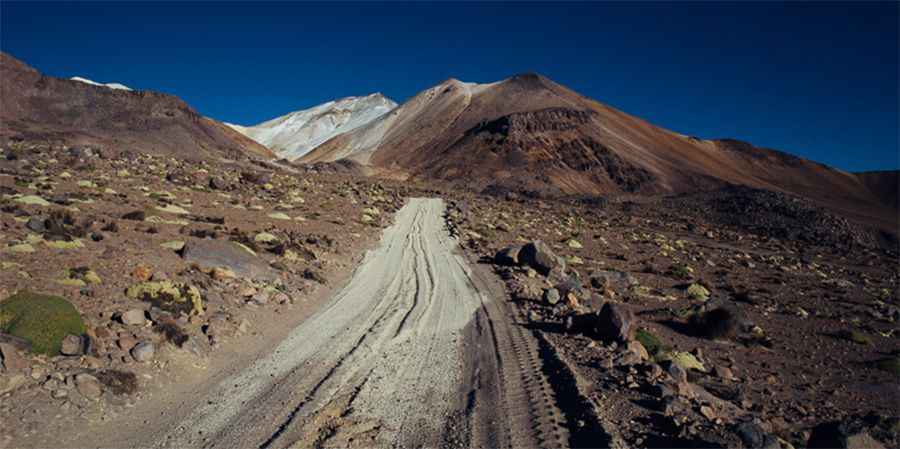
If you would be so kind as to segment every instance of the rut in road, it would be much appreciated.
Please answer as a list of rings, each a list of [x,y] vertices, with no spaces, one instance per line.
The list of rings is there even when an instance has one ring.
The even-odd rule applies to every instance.
[[[379,248],[369,252],[347,285],[316,314],[299,326],[268,356],[212,389],[207,402],[178,420],[182,423],[156,444],[163,447],[218,447],[423,446],[474,445],[563,446],[566,436],[546,387],[529,392],[526,384],[537,384],[540,366],[533,358],[534,348],[526,358],[522,339],[497,341],[499,334],[510,334],[505,321],[492,319],[485,306],[493,301],[479,288],[471,270],[444,225],[442,199],[413,199],[396,214],[395,224],[386,230]],[[472,324],[485,323],[491,330],[477,333],[478,341],[472,342]],[[490,385],[470,385],[473,378],[491,378]],[[543,422],[536,407],[554,412]],[[552,432],[552,441],[543,441],[540,432]],[[467,432],[461,440],[447,433]],[[451,416],[459,426],[447,425]]]

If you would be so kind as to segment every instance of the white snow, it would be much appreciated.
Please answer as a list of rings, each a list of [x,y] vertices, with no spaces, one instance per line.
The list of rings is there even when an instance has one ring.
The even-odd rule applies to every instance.
[[[118,90],[122,90],[131,91],[132,89],[122,84],[118,83],[105,83],[107,84],[100,83],[81,77],[76,76],[69,79],[75,81],[76,81],[97,86],[105,87]]]
[[[358,128],[369,123],[394,109],[398,104],[378,93],[362,97],[350,97],[328,102],[312,108],[298,111],[252,126],[244,126],[226,123],[229,126],[270,149],[281,157],[291,160],[297,159],[336,135]]]

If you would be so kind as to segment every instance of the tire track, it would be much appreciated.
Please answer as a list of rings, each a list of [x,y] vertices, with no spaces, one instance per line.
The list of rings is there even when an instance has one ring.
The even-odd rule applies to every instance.
[[[379,248],[368,253],[346,286],[317,313],[294,330],[272,353],[208,391],[205,403],[190,412],[179,412],[169,433],[153,439],[147,447],[261,448],[378,447],[461,447],[566,448],[570,439],[565,417],[556,405],[556,394],[546,379],[539,346],[529,331],[515,323],[505,302],[492,299],[506,297],[481,269],[472,269],[444,224],[444,201],[433,199],[413,199],[396,215],[395,224],[386,230]]]

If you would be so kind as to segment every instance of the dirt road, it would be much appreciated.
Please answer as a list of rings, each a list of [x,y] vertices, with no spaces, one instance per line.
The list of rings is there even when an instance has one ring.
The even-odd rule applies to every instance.
[[[321,310],[297,328],[268,355],[209,389],[203,402],[192,409],[172,410],[170,426],[152,426],[169,429],[165,434],[145,435],[147,445],[158,447],[308,447],[327,446],[530,447],[565,446],[568,438],[551,389],[542,375],[537,345],[520,326],[513,325],[502,307],[498,289],[480,270],[471,268],[446,230],[441,199],[413,199],[396,215],[395,224],[386,230],[379,247],[368,254],[349,282]]]

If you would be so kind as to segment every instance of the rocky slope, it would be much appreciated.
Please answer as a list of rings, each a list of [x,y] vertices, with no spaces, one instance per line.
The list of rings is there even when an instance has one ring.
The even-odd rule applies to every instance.
[[[0,146],[0,447],[84,447],[64,440],[94,433],[98,425],[118,417],[141,428],[152,407],[163,399],[188,394],[237,362],[270,350],[287,331],[318,309],[328,290],[354,264],[403,202],[400,193],[373,180],[340,174],[287,171],[264,162],[201,160],[156,154],[110,155],[81,147],[62,147],[27,141]]]
[[[6,53],[0,53],[0,141],[40,140],[70,145],[91,145],[108,152],[132,151],[147,154],[161,154],[195,159],[244,158],[248,155],[269,157],[273,154],[264,147],[218,122],[200,115],[181,100],[171,95],[147,91],[133,91],[94,85],[86,82],[45,76]]]
[[[542,341],[541,357],[571,434],[569,447],[591,447],[599,445],[587,429],[602,428],[624,447],[702,447],[757,448],[842,447],[875,448],[896,447],[900,441],[900,418],[898,414],[900,362],[898,251],[885,251],[854,243],[853,227],[812,205],[785,195],[742,187],[642,202],[615,200],[591,203],[535,200],[517,195],[483,196],[447,191],[455,200],[448,217],[471,258],[490,263],[506,284],[509,304],[519,313],[519,321]]]
[[[232,124],[228,125],[275,152],[280,157],[292,160],[301,157],[322,143],[338,134],[351,131],[372,121],[388,112],[398,105],[378,92],[364,97],[349,97],[325,103],[311,108],[290,113],[256,125],[246,127]]]
[[[858,176],[774,150],[761,148],[736,140],[706,140],[677,134],[582,96],[542,76],[526,74],[489,84],[466,83],[451,79],[422,92],[389,113],[360,128],[334,137],[299,160],[304,163],[348,158],[407,177],[445,181],[470,188],[508,189],[555,195],[585,195],[677,193],[718,189],[731,183],[804,196],[839,211],[885,227],[895,222],[896,210],[884,204]]]

